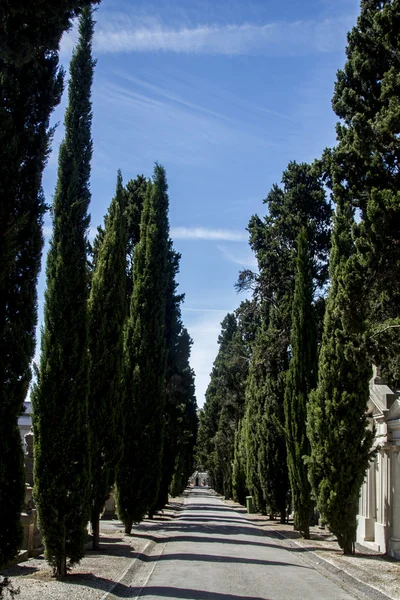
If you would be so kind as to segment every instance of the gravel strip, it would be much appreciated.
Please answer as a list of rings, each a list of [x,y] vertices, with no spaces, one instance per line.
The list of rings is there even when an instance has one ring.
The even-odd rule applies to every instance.
[[[123,579],[134,572],[138,556],[153,549],[155,542],[161,541],[160,537],[156,532],[152,532],[151,524],[171,520],[182,508],[185,501],[184,497],[172,498],[170,502],[152,521],[146,519],[144,523],[133,527],[131,536],[125,535],[122,524],[116,520],[110,521],[101,521],[101,537],[100,542],[101,550],[97,552],[88,550],[86,555],[79,565],[75,567],[65,579],[57,579],[52,576],[52,571],[42,555],[20,563],[8,569],[4,574],[10,577],[14,588],[19,588],[20,593],[15,600],[103,600],[114,597],[112,593]],[[9,600],[10,596],[6,591],[4,599]]]

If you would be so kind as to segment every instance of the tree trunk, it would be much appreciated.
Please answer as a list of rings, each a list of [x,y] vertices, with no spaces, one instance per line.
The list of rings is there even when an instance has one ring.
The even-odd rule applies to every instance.
[[[131,533],[133,522],[134,521],[130,520],[125,522],[125,534],[130,535],[128,534],[132,534]]]
[[[56,568],[56,574],[55,572],[56,577],[65,577],[67,574],[66,561],[66,557],[65,552],[63,555],[58,558]]]
[[[309,524],[307,523],[303,523],[301,528],[299,529],[301,536],[305,539],[310,539],[310,533]]]
[[[285,524],[287,522],[286,515],[286,505],[282,507],[281,506],[280,515],[280,522],[281,524]]]
[[[93,542],[92,540],[92,549],[95,550],[99,550],[100,548],[100,526],[99,522],[100,520],[98,515],[96,519],[92,517],[91,525],[92,529]]]

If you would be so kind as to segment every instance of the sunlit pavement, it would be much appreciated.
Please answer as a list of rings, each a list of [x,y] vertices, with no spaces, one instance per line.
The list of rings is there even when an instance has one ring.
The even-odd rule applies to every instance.
[[[296,552],[285,548],[280,540],[267,535],[204,488],[192,488],[182,510],[174,520],[167,522],[147,523],[140,533],[158,541],[148,557],[143,557],[143,569],[136,572],[138,581],[132,581],[118,597],[140,597],[148,600],[173,599],[216,600],[347,600],[355,597],[313,568],[311,564]]]

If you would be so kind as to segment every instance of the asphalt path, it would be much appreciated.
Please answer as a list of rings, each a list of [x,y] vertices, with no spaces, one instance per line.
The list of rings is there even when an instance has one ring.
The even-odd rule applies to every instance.
[[[161,537],[157,552],[147,558],[146,573],[140,587],[128,596],[150,600],[180,599],[197,600],[348,600],[356,598],[316,570],[297,552],[284,547],[280,540],[267,535],[204,488],[193,488],[186,500],[183,509],[173,521],[155,525],[157,535]]]

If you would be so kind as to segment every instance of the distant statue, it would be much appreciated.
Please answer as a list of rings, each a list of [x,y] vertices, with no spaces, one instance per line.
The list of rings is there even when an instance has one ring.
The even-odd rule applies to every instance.
[[[34,435],[32,429],[24,436],[25,444],[25,453],[28,457],[33,459],[34,457]]]

